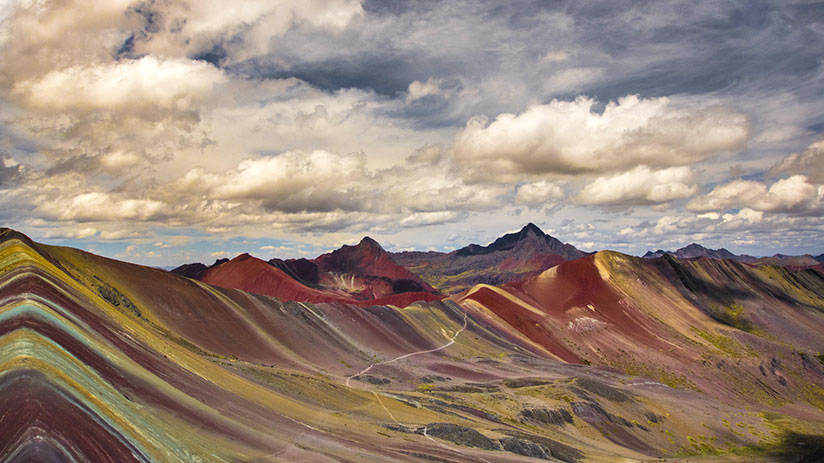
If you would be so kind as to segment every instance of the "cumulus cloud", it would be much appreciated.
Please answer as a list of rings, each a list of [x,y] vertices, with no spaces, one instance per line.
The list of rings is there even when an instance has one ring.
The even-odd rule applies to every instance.
[[[215,86],[227,80],[222,72],[205,62],[182,59],[170,59],[162,60],[148,55],[136,60],[124,60],[111,63],[70,67],[52,71],[41,77],[16,83],[11,93],[19,97],[26,106],[52,111],[92,111],[100,109],[117,110],[121,113],[132,113],[149,110],[168,109],[190,110],[193,100],[209,95]]]
[[[92,227],[86,227],[77,229],[63,231],[61,230],[55,230],[47,232],[43,235],[45,238],[54,239],[81,239],[93,237],[98,234],[98,230]]]
[[[101,156],[100,163],[102,164],[103,168],[109,171],[118,172],[138,165],[142,159],[139,155],[135,153],[118,150],[118,151],[109,152]]]
[[[669,215],[660,217],[651,229],[656,235],[663,235],[673,233],[709,233],[719,231],[733,231],[745,229],[764,220],[764,212],[743,207],[739,212],[722,214],[712,212],[703,214],[674,216]]]
[[[760,211],[784,213],[813,214],[819,213],[824,205],[824,185],[811,184],[805,175],[795,175],[788,178],[779,180],[768,186],[762,182],[746,180],[736,180],[716,187],[706,195],[694,199],[688,203],[687,208],[694,211],[722,211],[745,207]]]
[[[613,171],[632,168],[642,164],[655,167],[685,165],[706,159],[717,154],[739,150],[745,146],[749,132],[747,118],[719,107],[692,110],[673,107],[667,98],[642,99],[634,94],[609,103],[601,114],[594,111],[595,99],[582,97],[569,101],[553,100],[550,104],[532,106],[520,114],[500,114],[490,124],[481,118],[473,118],[456,137],[454,149],[456,158],[476,179],[508,179],[517,176],[552,173],[563,174]]]
[[[458,176],[453,176],[446,165],[428,165],[426,166],[414,166],[408,169],[398,168],[383,172],[384,182],[383,195],[388,207],[399,207],[414,212],[431,212],[461,210],[490,210],[502,204],[499,197],[511,191],[510,186],[493,184],[470,184]]]
[[[437,95],[441,93],[440,80],[438,79],[429,78],[424,82],[416,80],[409,84],[406,99],[407,104],[431,95]]]
[[[698,188],[694,181],[694,174],[691,168],[685,167],[673,167],[660,170],[654,170],[646,166],[639,166],[631,170],[618,174],[598,177],[582,189],[577,196],[577,201],[582,204],[617,205],[638,205],[666,203],[673,200],[686,198],[696,193]]]
[[[818,183],[824,183],[824,140],[820,140],[813,143],[802,152],[792,154],[784,158],[771,167],[769,174],[775,176],[786,174],[804,174],[812,181]]]
[[[175,194],[188,194],[203,195],[211,199],[231,201],[258,201],[267,211],[294,212],[325,212],[335,210],[359,210],[369,198],[366,194],[369,190],[370,176],[366,170],[364,157],[356,154],[342,155],[319,150],[309,153],[293,152],[242,161],[236,168],[220,173],[210,173],[201,168],[192,169],[182,178],[172,184],[171,189]]]
[[[356,18],[364,14],[360,0],[285,0],[274,2],[266,2],[255,0],[238,0],[229,9],[222,2],[187,0],[174,0],[162,2],[139,3],[131,9],[132,16],[143,16],[146,20],[146,26],[135,38],[133,46],[136,53],[172,54],[187,55],[210,50],[220,44],[231,59],[237,60],[264,54],[270,50],[273,37],[281,36],[295,26],[320,29],[332,32],[340,31]]]
[[[400,225],[404,227],[412,227],[441,224],[456,221],[465,218],[466,214],[456,211],[440,211],[436,212],[416,212],[405,217],[400,220]]]
[[[555,183],[547,181],[538,181],[521,185],[517,188],[516,199],[516,204],[534,207],[544,205],[562,197],[564,195],[564,191],[562,187]]]
[[[130,221],[147,221],[161,219],[164,214],[164,204],[160,201],[144,199],[121,198],[114,194],[103,192],[90,192],[73,196],[61,197],[54,201],[43,202],[36,207],[36,211],[44,216],[64,221],[87,222]]]
[[[461,179],[453,176],[441,165],[415,165],[407,168],[399,166],[384,170],[368,170],[364,156],[356,153],[344,155],[321,150],[306,153],[294,151],[242,161],[236,166],[224,171],[212,172],[200,167],[191,170],[158,193],[178,214],[190,214],[188,220],[203,223],[219,223],[221,217],[231,217],[233,223],[263,224],[269,223],[291,228],[315,227],[319,230],[343,228],[398,226],[407,227],[431,225],[455,221],[471,210],[488,210],[501,205],[499,197],[509,191],[508,187],[499,185],[467,185]]]

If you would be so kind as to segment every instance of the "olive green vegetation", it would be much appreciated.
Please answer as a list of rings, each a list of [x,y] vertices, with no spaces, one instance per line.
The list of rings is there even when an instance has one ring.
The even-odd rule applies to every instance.
[[[708,330],[703,330],[693,327],[692,328],[693,332],[714,346],[718,350],[735,358],[740,358],[744,356],[754,356],[758,354],[750,348],[724,334],[718,333],[714,333]]]
[[[750,332],[753,330],[753,326],[749,319],[745,315],[745,308],[738,303],[734,302],[723,307],[715,306],[712,307],[712,313],[715,318],[728,325],[744,331]]]

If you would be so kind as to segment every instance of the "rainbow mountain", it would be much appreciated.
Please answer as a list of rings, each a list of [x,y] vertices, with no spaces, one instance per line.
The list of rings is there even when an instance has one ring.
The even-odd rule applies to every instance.
[[[446,297],[403,304],[338,300],[287,300],[110,259],[70,248],[40,244],[11,229],[0,230],[0,453],[3,462],[570,462],[733,461],[822,462],[824,438],[824,275],[819,270],[750,265],[731,259],[682,259],[669,255],[647,259],[606,251],[572,257],[536,274],[498,284],[479,283]],[[346,267],[371,282],[364,268]],[[428,294],[436,294],[438,286],[418,284]],[[404,272],[396,279],[415,280]]]

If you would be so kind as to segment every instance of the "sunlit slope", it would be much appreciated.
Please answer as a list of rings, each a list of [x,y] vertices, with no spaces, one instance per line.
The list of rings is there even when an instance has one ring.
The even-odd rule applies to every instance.
[[[697,390],[731,403],[741,403],[753,400],[762,405],[776,407],[796,401],[816,406],[824,403],[824,357],[819,356],[824,348],[824,276],[813,270],[790,272],[780,267],[752,267],[735,261],[710,259],[680,260],[667,256],[656,259],[643,259],[612,252],[600,252],[595,255],[562,264],[528,281],[499,288],[478,286],[463,296],[464,303],[485,308],[534,341],[569,362],[607,366],[632,375],[643,376],[667,385]]]
[[[569,281],[542,296],[540,288],[564,275],[548,273],[519,287],[481,287],[461,301],[418,303],[405,308],[298,303],[211,286],[155,269],[115,261],[73,249],[36,244],[11,231],[0,232],[0,461],[119,461],[389,462],[642,461],[685,455],[727,453],[761,456],[795,444],[788,431],[807,436],[821,423],[812,373],[797,372],[783,363],[765,365],[765,375],[779,370],[792,388],[808,391],[806,398],[744,409],[736,401],[738,390],[718,395],[682,384],[662,385],[644,376],[579,365],[588,356],[562,335],[564,316],[550,313],[548,300],[565,300],[561,287],[572,287]],[[629,270],[599,254],[590,263],[603,284],[613,291],[592,303],[595,313],[612,298],[629,299],[646,284],[667,279],[659,268],[648,267],[650,281],[636,281]],[[675,323],[667,333],[647,321],[656,345],[678,345],[694,331]],[[522,308],[512,312],[541,325],[566,352],[514,322],[507,303]],[[733,330],[707,316],[701,307],[681,302],[702,323],[698,329]],[[717,358],[733,364],[741,358],[715,349],[700,335],[691,341]],[[629,311],[631,320],[654,317],[653,300]],[[800,291],[812,306],[820,292],[808,284]],[[667,301],[687,300],[680,288],[661,293]],[[600,330],[630,345],[625,330]],[[484,305],[479,297],[490,291],[502,300]],[[624,318],[612,313],[603,322],[617,324]]]

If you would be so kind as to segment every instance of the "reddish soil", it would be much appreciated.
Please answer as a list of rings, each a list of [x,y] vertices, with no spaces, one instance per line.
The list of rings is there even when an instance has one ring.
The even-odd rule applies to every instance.
[[[285,273],[266,262],[246,254],[242,254],[226,263],[210,268],[202,277],[203,282],[217,286],[228,288],[238,289],[249,292],[271,296],[284,300],[292,300],[315,303],[326,302],[352,302],[356,300],[340,295],[332,294],[303,285]]]
[[[571,351],[544,326],[546,318],[530,311],[491,289],[484,287],[465,298],[476,301],[493,312],[531,340],[544,347],[565,361],[573,363],[580,363],[580,358]]]
[[[604,280],[595,264],[595,255],[560,264],[556,270],[556,277],[549,279],[536,278],[523,284],[523,291],[538,303],[542,309],[555,317],[560,317],[571,309],[594,307],[593,317],[609,322],[620,330],[647,345],[663,346],[657,338],[645,325],[643,316],[635,313],[622,301],[623,297],[619,294]]]
[[[368,276],[383,277],[393,280],[409,280],[417,282],[423,288],[424,292],[436,292],[430,286],[404,267],[397,264],[379,244],[370,238],[366,237],[356,246],[345,246],[333,252],[319,256],[314,261],[321,271],[328,272],[351,274],[358,276]]]
[[[244,254],[222,264],[210,268],[201,276],[201,281],[212,285],[275,297],[281,300],[317,303],[346,303],[360,306],[381,305],[390,305],[405,307],[414,302],[440,300],[443,296],[424,291],[406,292],[392,294],[392,284],[381,278],[376,280],[371,288],[369,278],[359,278],[358,281],[368,286],[361,299],[341,292],[309,287],[301,283],[282,270],[260,259]],[[318,266],[325,272],[335,268],[342,272],[367,272],[378,273],[386,269],[386,275],[391,275],[418,280],[408,270],[395,264],[381,249],[373,259],[362,253],[372,248],[360,245],[353,247],[344,246],[348,254],[334,254],[338,251],[319,257],[324,263]],[[373,297],[377,295],[388,294],[380,297]]]

